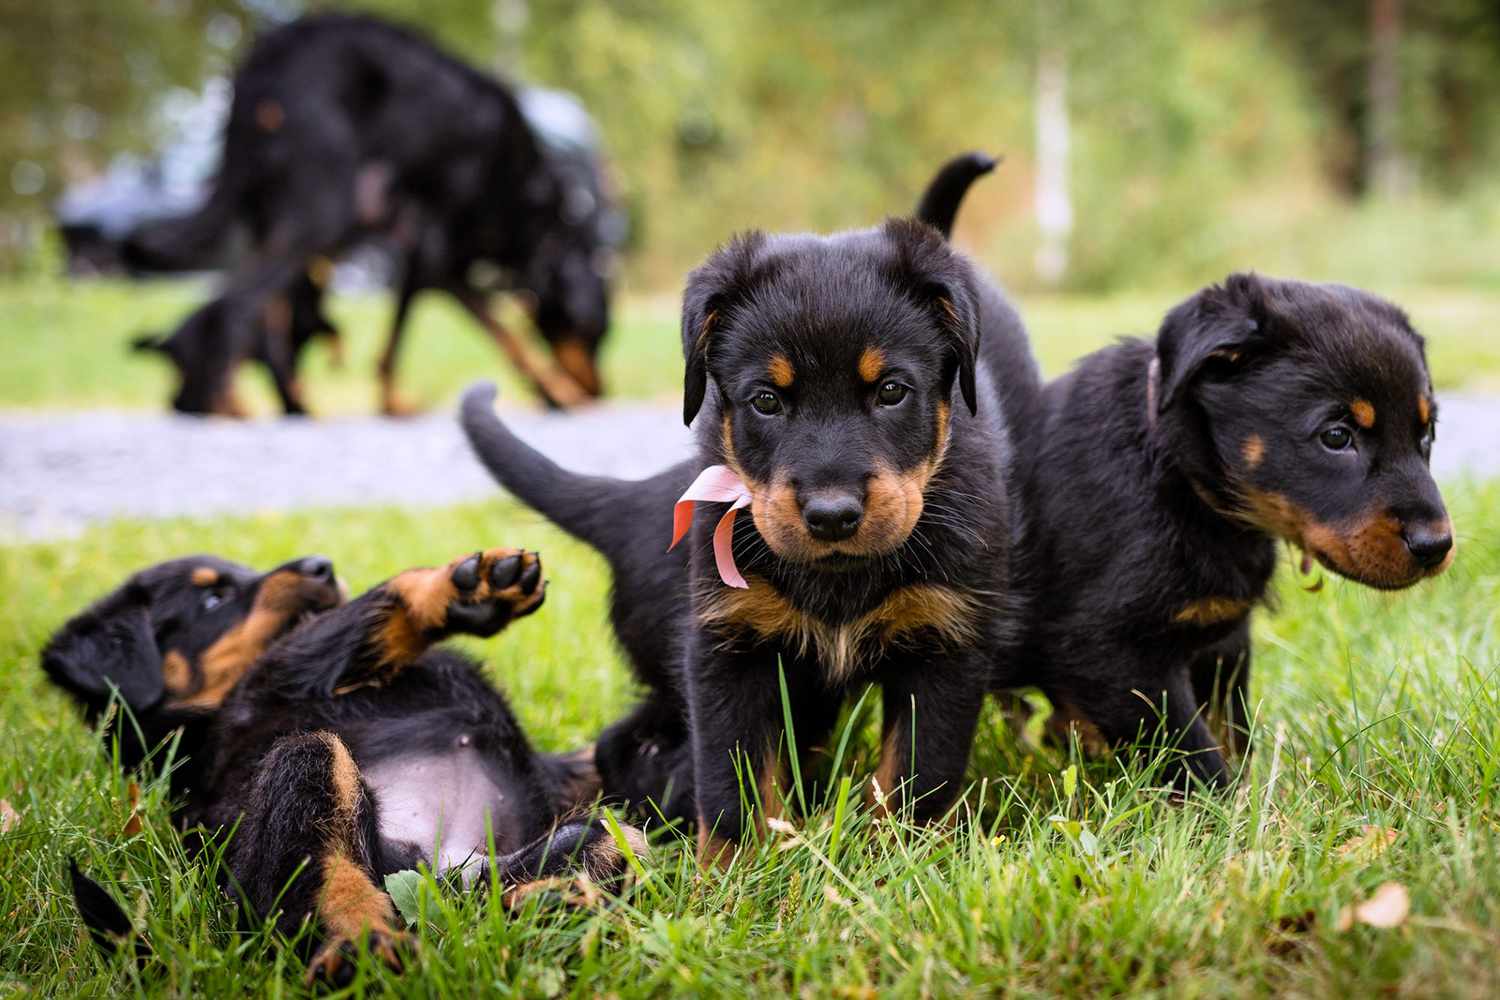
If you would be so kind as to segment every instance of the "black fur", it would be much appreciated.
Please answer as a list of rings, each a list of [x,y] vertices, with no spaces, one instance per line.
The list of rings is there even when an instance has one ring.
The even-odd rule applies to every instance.
[[[220,173],[207,203],[192,217],[152,225],[131,237],[124,252],[135,265],[160,265],[219,244],[235,225],[247,229],[254,252],[220,297],[189,317],[174,338],[207,339],[209,343],[172,352],[203,358],[201,366],[180,366],[185,385],[173,405],[188,412],[208,412],[225,395],[234,364],[257,354],[261,306],[287,289],[313,258],[334,258],[360,241],[380,236],[401,255],[395,321],[380,366],[386,409],[395,409],[394,367],[410,302],[422,290],[438,289],[454,296],[510,348],[514,343],[485,310],[490,291],[519,291],[535,305],[534,320],[567,372],[536,373],[540,390],[559,406],[600,391],[594,358],[609,323],[609,288],[603,260],[610,243],[597,219],[609,210],[595,164],[581,174],[568,156],[547,151],[526,121],[511,89],[446,55],[412,32],[366,16],[330,14],[303,18],[261,36],[237,72]],[[279,383],[291,376],[272,364]]]
[[[1182,751],[1172,775],[1218,785],[1231,777],[1222,748],[1246,749],[1250,608],[1263,601],[1276,561],[1275,540],[1288,540],[1331,571],[1377,587],[1403,587],[1442,570],[1451,546],[1451,526],[1428,467],[1432,389],[1421,340],[1395,305],[1356,289],[1235,274],[1187,300],[1167,314],[1154,343],[1133,338],[1094,354],[1045,388],[1043,412],[1025,448],[1027,535],[1022,560],[1031,607],[1023,653],[998,665],[999,686],[1039,684],[1062,709],[1093,724],[1110,742],[1132,741],[1141,731],[1165,737]],[[1222,741],[1209,725],[1211,715],[1226,722]],[[1346,434],[1351,447],[1333,450]]]
[[[800,747],[822,742],[849,687],[873,680],[884,685],[886,735],[893,793],[922,819],[940,815],[957,794],[994,648],[1012,621],[1009,580],[1013,536],[1010,419],[1030,405],[1023,389],[1037,380],[1020,321],[1001,295],[926,224],[893,220],[878,228],[828,237],[745,235],[722,248],[691,276],[684,296],[685,418],[696,427],[700,456],[640,483],[567,474],[514,437],[493,415],[491,387],[471,389],[463,406],[463,424],[478,455],[503,486],[606,555],[614,572],[612,622],[639,675],[652,689],[646,701],[600,737],[596,757],[606,792],[655,803],[667,816],[699,820],[700,842],[711,856],[710,831],[734,840],[748,827],[734,767],[740,752],[758,775],[783,737],[778,665],[784,667]],[[735,597],[715,571],[708,539],[724,505],[700,504],[690,544],[667,554],[671,505],[704,466],[731,463],[758,489],[755,505],[734,525],[734,557],[760,599],[786,608],[794,620],[832,633],[911,595],[939,591],[969,609],[962,636],[919,624],[906,634],[854,643],[848,658],[752,627],[742,615],[713,616],[712,608]],[[920,490],[923,507],[912,525],[879,522],[883,471],[914,473],[930,464],[937,470]],[[847,505],[872,532],[829,542],[811,534],[830,503]],[[778,358],[795,374],[786,386],[773,381]],[[859,374],[867,350],[875,350],[880,370]],[[777,497],[786,504],[779,526],[769,526]],[[755,409],[769,395],[777,406],[769,415]],[[1020,372],[1022,392],[1008,386]]]
[[[304,559],[265,576],[211,557],[193,557],[152,567],[65,625],[43,653],[47,674],[79,700],[90,720],[102,717],[115,691],[141,732],[122,756],[129,767],[178,729],[188,760],[174,775],[182,806],[175,819],[184,828],[237,829],[227,854],[232,887],[259,918],[277,912],[280,929],[290,934],[309,916],[319,921],[325,942],[310,971],[337,981],[349,973],[350,921],[365,919],[372,949],[399,966],[397,921],[379,887],[384,876],[422,861],[472,884],[495,878],[505,886],[581,869],[604,883],[623,875],[625,862],[600,821],[566,818],[593,797],[596,782],[587,755],[555,756],[534,751],[504,699],[483,677],[478,664],[454,651],[430,647],[452,633],[491,635],[541,605],[541,562],[532,554],[501,550],[457,559],[444,569],[407,572],[340,607],[329,561]],[[218,702],[197,704],[230,636],[247,622],[257,622],[266,639]],[[124,931],[96,893],[74,881],[79,910],[93,931],[117,937]],[[494,871],[485,863],[486,814],[497,852]],[[275,621],[255,618],[273,604],[285,613]],[[190,674],[164,665],[176,657],[194,667]],[[439,822],[445,835],[440,856],[433,854]],[[127,718],[109,731],[124,734]]]

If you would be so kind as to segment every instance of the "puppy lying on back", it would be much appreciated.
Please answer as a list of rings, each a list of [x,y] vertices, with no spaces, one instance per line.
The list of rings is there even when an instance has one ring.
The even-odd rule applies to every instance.
[[[613,617],[618,635],[651,692],[644,704],[602,736],[595,756],[607,794],[654,799],[665,813],[697,819],[701,860],[725,861],[750,824],[738,776],[744,769],[764,807],[775,809],[788,755],[779,672],[784,671],[798,750],[823,743],[848,691],[873,680],[883,688],[883,752],[875,784],[885,807],[909,806],[918,821],[941,816],[958,794],[996,645],[1011,622],[1009,575],[1012,543],[1011,379],[1032,385],[1035,373],[1019,320],[1005,300],[934,228],[914,220],[892,220],[877,228],[828,236],[747,234],[730,241],[690,276],[683,301],[684,417],[697,431],[699,457],[640,483],[571,476],[515,438],[494,416],[490,387],[471,391],[464,404],[464,425],[482,461],[505,487],[607,556],[615,573]],[[742,494],[749,510],[716,531],[728,505],[708,502],[693,522],[690,544],[669,554],[671,509],[702,471]],[[928,201],[947,213],[988,161],[968,156],[940,176],[951,187]]]
[[[1246,746],[1250,610],[1264,599],[1282,539],[1338,575],[1381,589],[1401,589],[1442,572],[1454,557],[1452,528],[1428,466],[1437,415],[1422,340],[1397,306],[1357,289],[1236,274],[1186,300],[1167,315],[1154,343],[1131,339],[1091,355],[1044,390],[1045,417],[1033,425],[1024,463],[1029,526],[1022,562],[1031,606],[1022,657],[998,665],[999,686],[1040,685],[1064,714],[1092,723],[1109,742],[1124,742],[1162,727],[1184,754],[1174,776],[1222,785],[1230,774],[1207,714],[1223,714],[1231,747]]]
[[[477,663],[434,645],[455,634],[489,636],[540,607],[545,593],[537,554],[499,548],[465,556],[440,569],[409,569],[344,606],[328,559],[301,559],[264,575],[205,555],[147,568],[64,626],[43,651],[43,665],[51,678],[80,701],[92,722],[105,714],[116,692],[134,721],[113,715],[108,735],[119,734],[124,764],[133,768],[177,729],[187,761],[173,774],[181,827],[237,828],[227,850],[229,871],[248,908],[290,935],[308,918],[315,919],[323,941],[308,974],[343,983],[353,974],[351,951],[364,934],[373,953],[397,969],[406,939],[382,882],[385,875],[423,862],[471,883],[486,880],[487,834],[494,833],[496,878],[508,886],[579,869],[602,881],[623,875],[625,862],[605,826],[593,821],[556,822],[594,795],[592,772],[577,760],[534,752],[502,695],[484,680]],[[75,874],[75,896],[92,930],[128,929],[129,922],[98,888]]]

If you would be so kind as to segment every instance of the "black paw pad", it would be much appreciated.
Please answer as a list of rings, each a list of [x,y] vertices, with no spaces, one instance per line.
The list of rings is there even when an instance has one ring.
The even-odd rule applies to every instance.
[[[480,578],[479,573],[481,561],[481,554],[477,553],[461,562],[452,572],[451,579],[454,586],[461,592],[467,593],[473,591],[478,585]]]
[[[502,590],[512,586],[520,575],[524,556],[518,554],[496,560],[491,566],[489,573],[489,585],[496,590]]]
[[[530,595],[534,593],[541,580],[541,562],[537,560],[527,565],[520,578],[520,588],[523,594]]]

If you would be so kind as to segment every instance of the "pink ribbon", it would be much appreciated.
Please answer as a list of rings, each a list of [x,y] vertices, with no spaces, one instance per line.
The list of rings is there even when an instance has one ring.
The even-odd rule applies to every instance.
[[[715,465],[704,469],[674,505],[673,516],[673,536],[669,551],[681,540],[691,526],[696,502],[729,502],[731,506],[718,523],[713,534],[713,545],[717,568],[724,583],[730,587],[745,589],[749,586],[735,564],[732,549],[732,530],[738,510],[751,504],[752,498],[748,487],[725,465]]]

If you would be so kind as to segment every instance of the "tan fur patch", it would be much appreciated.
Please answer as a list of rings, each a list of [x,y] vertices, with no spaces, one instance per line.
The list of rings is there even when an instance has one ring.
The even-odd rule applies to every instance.
[[[1258,435],[1252,433],[1245,441],[1242,447],[1242,458],[1246,467],[1252,470],[1256,469],[1264,459],[1265,449],[1264,440]]]
[[[876,809],[879,815],[888,815],[898,809],[898,801],[895,794],[909,768],[910,761],[902,753],[903,740],[900,721],[896,721],[887,726],[883,736],[879,763],[866,792],[866,803]]]
[[[429,648],[431,631],[441,628],[446,620],[447,608],[456,596],[449,567],[410,569],[391,579],[386,587],[400,598],[401,607],[391,609],[379,631],[378,641],[386,664],[406,663],[418,657]]]
[[[198,661],[202,682],[201,687],[191,695],[174,701],[173,706],[216,708],[253,663],[259,658],[271,641],[284,630],[292,617],[307,607],[299,595],[301,579],[293,570],[272,573],[262,582],[250,611],[244,620],[223,635],[199,656]]]
[[[193,585],[199,587],[208,587],[219,581],[219,572],[211,567],[203,566],[194,569],[191,575],[190,580]]]
[[[830,625],[796,609],[764,579],[751,576],[749,589],[716,588],[700,602],[699,617],[706,626],[747,630],[761,637],[777,639],[800,655],[814,653],[830,681],[837,683],[849,677],[882,649],[919,632],[934,631],[943,641],[960,646],[976,637],[979,608],[972,598],[944,585],[918,584],[898,589],[872,610],[844,625]]]
[[[884,353],[879,347],[869,346],[863,350],[858,360],[857,370],[861,379],[869,384],[876,381],[884,370],[886,361]]]
[[[318,897],[317,912],[320,921],[331,935],[354,941],[367,930],[394,934],[395,912],[390,898],[378,888],[364,871],[339,849],[322,858],[323,883]]]
[[[1237,621],[1250,611],[1251,601],[1236,598],[1216,597],[1209,597],[1190,602],[1174,615],[1173,622],[1201,626],[1208,626]]]
[[[1370,429],[1374,427],[1376,419],[1375,409],[1369,401],[1362,399],[1356,399],[1350,405],[1350,412],[1357,424],[1364,429]]]
[[[737,852],[737,845],[727,839],[712,832],[709,828],[709,824],[700,816],[699,828],[697,840],[697,856],[699,867],[703,869],[713,868],[726,869],[730,866]]]
[[[1418,397],[1417,404],[1419,419],[1424,427],[1431,422],[1432,410],[1432,405],[1430,400],[1424,396]]]
[[[266,99],[257,103],[254,112],[255,121],[259,128],[266,132],[274,132],[279,130],[285,122],[285,112],[281,104],[274,100]]]
[[[795,371],[789,358],[780,354],[775,354],[771,359],[767,368],[768,375],[773,383],[780,388],[788,388],[793,384],[795,377]]]
[[[1324,562],[1340,574],[1375,587],[1397,589],[1412,585],[1426,575],[1436,575],[1443,567],[1424,574],[1406,546],[1399,519],[1378,510],[1357,516],[1342,524],[1322,522],[1283,495],[1251,489],[1245,492],[1235,515],[1245,522],[1295,545]]]
[[[608,882],[624,874],[628,863],[622,851],[612,836],[604,836],[585,847],[583,859],[584,870],[590,878],[600,882]],[[621,824],[619,828],[627,845],[638,860],[644,861],[649,858],[649,846],[643,833],[635,827]]]
[[[327,288],[334,275],[335,266],[332,260],[325,256],[320,255],[312,257],[309,261],[306,272],[310,281],[319,289]]]
[[[334,794],[336,808],[342,817],[347,816],[352,829],[353,815],[358,806],[360,795],[360,778],[358,768],[344,743],[336,734],[321,730],[316,735],[327,747],[331,755],[330,781]]]
[[[169,694],[177,697],[191,691],[193,684],[193,676],[190,662],[179,652],[173,649],[164,655],[162,665],[162,674],[164,683]]]
[[[601,383],[595,363],[584,343],[574,338],[563,338],[553,345],[553,352],[561,368],[589,394],[597,396],[601,391]]]
[[[788,769],[786,757],[775,745],[768,746],[757,777],[757,788],[763,813],[761,819],[781,816],[785,813],[782,792],[786,789]]]

